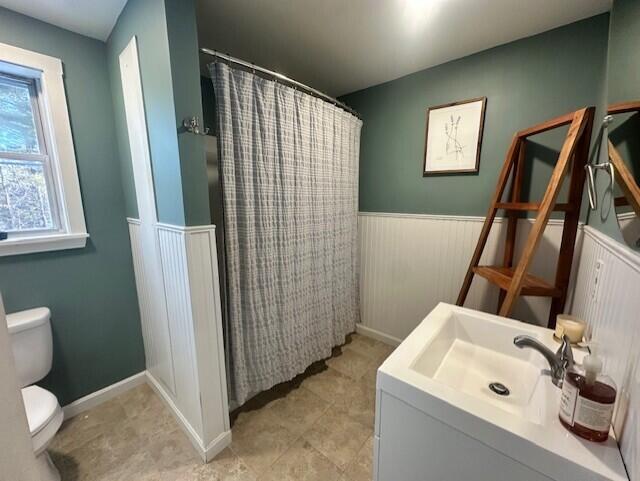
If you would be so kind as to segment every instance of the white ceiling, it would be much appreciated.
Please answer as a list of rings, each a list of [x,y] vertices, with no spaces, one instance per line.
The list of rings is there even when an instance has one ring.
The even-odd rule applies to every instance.
[[[383,82],[520,38],[529,36],[609,10],[613,0],[198,0],[199,45],[227,53],[277,71],[333,95],[340,95]],[[0,0],[2,6],[72,31],[102,40],[106,40],[127,0]]]
[[[113,27],[127,0],[0,0],[0,5],[9,9],[80,34],[98,39],[103,41],[107,39]]]
[[[233,55],[279,72],[335,96],[347,93],[380,83],[489,48],[538,33],[607,11],[611,8],[612,0],[198,0],[199,45]]]

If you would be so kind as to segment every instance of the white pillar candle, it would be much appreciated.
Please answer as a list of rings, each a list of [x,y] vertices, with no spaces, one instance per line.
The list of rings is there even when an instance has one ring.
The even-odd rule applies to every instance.
[[[566,314],[558,314],[556,323],[555,334],[558,339],[562,339],[563,335],[567,335],[571,343],[578,343],[583,340],[586,324],[582,319]]]

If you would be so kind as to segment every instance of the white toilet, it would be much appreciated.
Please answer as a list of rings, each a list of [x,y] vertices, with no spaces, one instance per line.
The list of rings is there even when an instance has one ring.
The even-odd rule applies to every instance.
[[[41,473],[40,479],[44,481],[60,481],[60,474],[52,462],[46,450],[49,444],[62,424],[63,418],[63,412],[56,397],[52,393],[33,384],[45,377],[50,371],[52,364],[52,335],[50,321],[50,312],[48,308],[36,308],[7,315],[7,324],[15,360],[18,380],[22,389],[22,394],[35,453]]]

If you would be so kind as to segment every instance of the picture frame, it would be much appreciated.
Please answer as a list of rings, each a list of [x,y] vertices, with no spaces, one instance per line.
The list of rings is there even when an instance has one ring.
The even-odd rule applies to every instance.
[[[429,107],[426,114],[425,143],[423,162],[423,176],[472,173],[478,173],[479,167],[487,98],[480,97],[467,100],[460,101]]]

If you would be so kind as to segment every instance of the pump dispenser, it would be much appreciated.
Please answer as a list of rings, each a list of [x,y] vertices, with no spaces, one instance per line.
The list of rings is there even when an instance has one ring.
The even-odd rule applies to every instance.
[[[602,374],[603,363],[598,354],[598,345],[593,343],[589,346],[590,354],[585,357],[582,366],[576,364],[567,370],[563,385],[559,417],[564,427],[581,437],[591,441],[602,442],[607,440],[611,423],[617,392],[615,383],[609,376]]]
[[[593,386],[597,380],[598,377],[602,371],[603,364],[598,352],[599,348],[597,344],[593,343],[590,346],[590,354],[585,357],[583,361],[583,366],[585,374],[585,384],[589,386]]]

